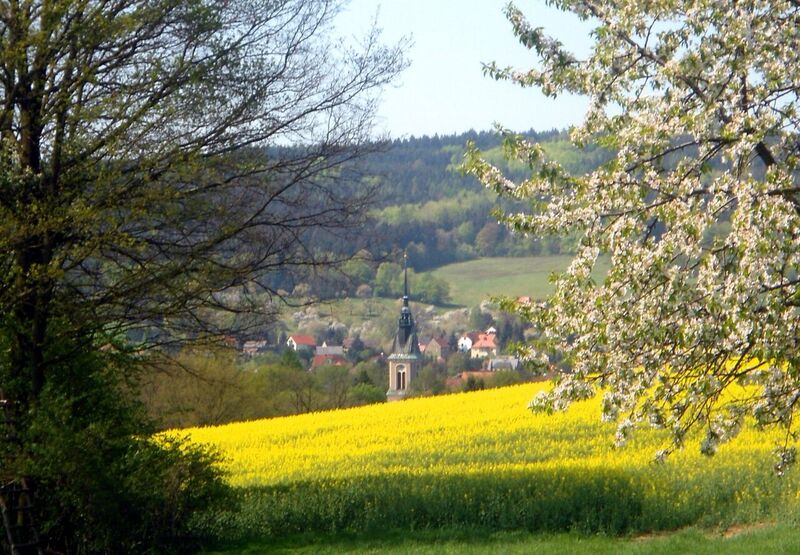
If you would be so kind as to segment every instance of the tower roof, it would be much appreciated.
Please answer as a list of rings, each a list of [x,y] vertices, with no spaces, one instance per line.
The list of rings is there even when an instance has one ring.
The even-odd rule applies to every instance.
[[[404,288],[403,303],[398,323],[398,328],[392,346],[392,355],[421,356],[421,352],[419,347],[414,320],[409,307],[409,295],[407,269],[407,256],[404,252]]]

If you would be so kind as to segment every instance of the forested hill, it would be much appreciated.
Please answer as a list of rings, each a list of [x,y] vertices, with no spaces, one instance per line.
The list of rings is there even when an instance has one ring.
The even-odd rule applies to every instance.
[[[377,224],[374,237],[380,244],[376,247],[383,255],[395,249],[408,251],[411,265],[419,271],[458,261],[484,256],[526,255],[558,253],[571,250],[571,245],[555,238],[516,238],[498,224],[490,211],[499,204],[495,194],[484,190],[473,177],[462,175],[458,170],[468,141],[474,141],[488,159],[503,169],[516,181],[527,177],[523,167],[506,164],[501,151],[502,138],[493,132],[470,131],[460,134],[395,140],[381,152],[369,155],[360,166],[366,183],[379,186],[378,207],[374,214]],[[548,155],[561,163],[572,172],[583,173],[597,167],[608,154],[596,148],[578,150],[569,143],[565,132],[552,130],[544,132],[527,131],[524,135],[543,144]]]
[[[459,173],[457,168],[462,161],[467,141],[473,141],[482,150],[498,149],[502,138],[495,133],[484,131],[480,132],[470,131],[458,135],[426,136],[394,140],[383,151],[370,155],[362,166],[365,173],[380,179],[381,187],[380,201],[383,206],[410,203],[424,203],[450,197],[466,191],[477,191],[482,189],[475,179]],[[560,134],[555,130],[542,134],[533,134],[538,139],[544,140],[557,138]]]
[[[423,203],[450,197],[465,191],[477,191],[482,188],[473,178],[461,175],[457,168],[461,164],[467,142],[472,141],[495,163],[509,171],[512,178],[522,178],[526,175],[521,166],[509,167],[503,159],[500,146],[502,139],[496,132],[470,130],[461,134],[425,136],[394,140],[381,152],[369,155],[361,166],[364,173],[380,179],[381,187],[380,201],[383,206],[407,203]],[[528,131],[523,133],[526,137],[543,144],[548,154],[575,173],[583,173],[594,168],[602,161],[603,152],[595,148],[580,151],[570,144],[565,132],[553,129],[545,132]]]

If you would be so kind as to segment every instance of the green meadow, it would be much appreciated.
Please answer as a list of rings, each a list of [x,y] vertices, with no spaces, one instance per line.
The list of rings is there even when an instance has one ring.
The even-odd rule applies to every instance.
[[[774,555],[800,553],[800,536],[795,523],[774,524],[770,523],[721,531],[714,531],[692,528],[662,534],[635,536],[623,538],[599,535],[561,534],[533,534],[526,532],[495,532],[483,530],[417,531],[410,533],[390,532],[379,537],[327,536],[307,535],[276,542],[258,542],[238,545],[225,550],[209,552],[204,555],[259,555],[263,554],[306,555],[362,554],[415,555],[478,555],[482,554],[537,555],[589,554],[596,555],[750,555],[754,553]]]
[[[451,303],[466,306],[475,306],[492,295],[529,296],[533,298],[543,298],[553,291],[551,276],[566,269],[573,258],[570,254],[554,256],[484,258],[440,267],[432,272],[434,276],[445,280],[451,285]],[[595,279],[600,279],[607,270],[609,263],[603,259],[595,273]]]

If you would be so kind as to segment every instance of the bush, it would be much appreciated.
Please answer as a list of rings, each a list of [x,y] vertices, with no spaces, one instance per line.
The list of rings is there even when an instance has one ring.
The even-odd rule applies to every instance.
[[[230,505],[233,491],[225,482],[217,463],[219,458],[211,451],[177,438],[153,437],[143,411],[122,379],[132,368],[119,366],[101,354],[89,352],[78,356],[59,366],[37,400],[27,427],[22,432],[23,446],[12,459],[6,452],[7,476],[26,476],[34,495],[35,517],[42,539],[50,549],[64,553],[187,553],[196,551],[202,543],[213,539],[213,530],[201,524],[205,512],[226,510]]]
[[[350,388],[349,395],[351,403],[355,405],[362,405],[386,402],[386,395],[385,390],[376,386],[371,383],[357,383]]]

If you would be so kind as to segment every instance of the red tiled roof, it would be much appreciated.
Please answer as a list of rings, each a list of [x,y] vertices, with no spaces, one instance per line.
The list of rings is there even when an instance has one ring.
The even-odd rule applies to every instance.
[[[495,340],[497,335],[493,334],[485,334],[481,333],[483,334],[479,334],[478,339],[473,343],[472,348],[477,349],[485,348],[486,349],[495,349],[497,345]]]
[[[291,339],[298,345],[303,345],[316,346],[316,342],[314,338],[310,336],[306,335],[292,335],[288,338]]]
[[[321,355],[316,355],[313,359],[311,365],[313,367],[321,366],[328,364],[336,366],[342,366],[350,364],[345,358],[340,355],[332,354],[323,354]]]

